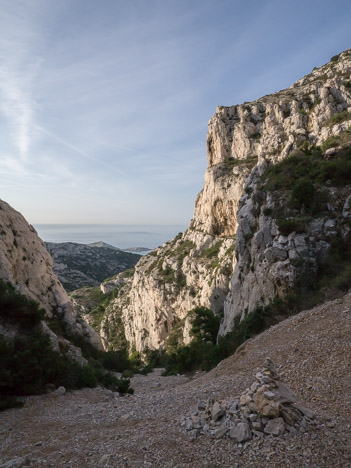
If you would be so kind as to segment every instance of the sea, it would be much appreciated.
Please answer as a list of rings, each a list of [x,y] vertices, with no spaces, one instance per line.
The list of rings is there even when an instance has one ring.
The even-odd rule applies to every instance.
[[[70,242],[86,244],[102,241],[123,250],[128,248],[139,247],[153,249],[174,238],[179,232],[183,232],[187,227],[186,225],[130,225],[108,224],[34,224],[34,227],[43,241],[59,243],[66,242]]]

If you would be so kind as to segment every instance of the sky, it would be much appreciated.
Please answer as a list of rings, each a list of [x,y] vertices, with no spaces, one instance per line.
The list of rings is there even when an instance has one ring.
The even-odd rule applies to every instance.
[[[188,224],[193,214],[195,197],[202,188],[206,166],[206,141],[207,125],[217,106],[239,104],[285,88],[341,51],[351,47],[351,2],[347,0],[130,0],[0,0],[0,197],[22,213],[30,223],[149,224]]]

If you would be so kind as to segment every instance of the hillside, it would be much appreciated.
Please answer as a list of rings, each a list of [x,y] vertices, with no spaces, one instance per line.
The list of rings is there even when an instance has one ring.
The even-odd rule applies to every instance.
[[[351,340],[351,294],[292,317],[249,341],[233,355],[207,374],[199,375],[189,381],[183,377],[136,376],[133,380],[135,395],[120,399],[101,389],[86,389],[60,396],[54,394],[27,398],[24,409],[8,411],[2,414],[2,429],[0,433],[2,462],[21,457],[28,460],[27,466],[72,466],[139,467],[143,466],[162,467],[227,467],[268,466],[274,468],[285,466],[297,468],[304,467],[339,468],[351,466],[351,425],[350,400],[351,376],[350,370]],[[224,399],[238,395],[253,382],[255,374],[267,356],[274,361],[283,379],[295,393],[299,402],[316,413],[316,423],[306,431],[279,437],[256,438],[242,445],[235,445],[231,439],[217,440],[208,436],[201,436],[193,440],[184,434],[180,422],[198,402],[207,398]]]
[[[219,106],[210,121],[207,139],[207,167],[204,187],[196,199],[194,217],[187,231],[142,258],[136,266],[134,275],[105,312],[103,338],[108,341],[109,327],[115,319],[122,320],[127,342],[139,351],[146,348],[155,349],[163,346],[172,329],[177,328],[182,342],[190,341],[189,311],[198,306],[208,307],[222,317],[220,336],[231,332],[239,321],[259,306],[266,306],[277,297],[290,304],[292,312],[317,303],[346,291],[350,280],[351,162],[351,50],[334,57],[327,64],[315,69],[289,88],[248,103],[227,107]]]
[[[71,302],[66,292],[53,272],[52,260],[44,244],[38,236],[34,228],[28,224],[22,215],[5,202],[0,199],[0,223],[1,227],[0,240],[0,280],[5,284],[9,283],[16,292],[31,300],[35,301],[45,310],[45,321],[53,323],[59,321],[67,328],[67,332],[79,336],[84,340],[97,348],[101,348],[101,343],[98,335],[81,317],[74,312]],[[21,331],[21,321],[14,318],[6,311],[6,304],[4,304],[3,314],[0,314],[0,336],[7,336],[12,337]],[[51,338],[55,343],[55,348],[59,347],[57,336],[51,332]],[[67,346],[72,346],[68,341]],[[74,346],[71,350],[74,354]]]
[[[46,246],[53,259],[53,270],[65,288],[69,292],[87,286],[98,286],[103,280],[132,267],[138,262],[140,256],[132,253],[126,252],[103,243],[96,243],[96,245],[89,245],[69,242],[63,243],[52,243],[46,242]]]

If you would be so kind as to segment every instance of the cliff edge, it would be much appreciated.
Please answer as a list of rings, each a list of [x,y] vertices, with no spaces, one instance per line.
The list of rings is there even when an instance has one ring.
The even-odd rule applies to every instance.
[[[189,311],[197,306],[210,307],[214,313],[223,315],[220,331],[221,336],[234,329],[236,321],[260,305],[266,305],[276,297],[284,297],[305,281],[315,282],[337,243],[347,245],[350,228],[351,176],[350,172],[351,110],[351,51],[347,50],[332,58],[330,62],[314,70],[289,88],[248,103],[228,107],[220,106],[210,121],[207,139],[207,167],[204,187],[196,199],[194,217],[188,230],[142,258],[136,266],[134,276],[119,287],[118,296],[106,311],[101,327],[101,336],[106,347],[116,332],[117,323],[123,325],[125,335],[130,345],[138,350],[163,346],[171,330],[177,329],[179,339],[186,343],[190,341]]]

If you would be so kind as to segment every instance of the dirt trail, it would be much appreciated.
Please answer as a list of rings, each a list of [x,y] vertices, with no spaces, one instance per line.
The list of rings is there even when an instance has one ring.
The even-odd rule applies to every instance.
[[[351,467],[351,293],[343,298],[302,313],[279,324],[248,342],[234,355],[221,363],[208,374],[198,374],[192,381],[183,376],[161,377],[159,369],[147,376],[137,376],[132,380],[136,395],[116,398],[113,393],[100,388],[70,392],[60,396],[53,394],[26,398],[25,408],[8,410],[0,414],[0,464],[23,456],[22,463],[7,466],[64,467],[280,467]],[[236,445],[229,439],[215,440],[203,435],[192,442],[182,431],[181,420],[200,399],[212,398],[223,399],[239,394],[253,382],[254,374],[268,355],[273,360],[284,380],[296,394],[300,403],[316,412],[321,420],[319,426],[307,433],[285,436],[281,438],[268,437],[254,440],[241,446]]]

